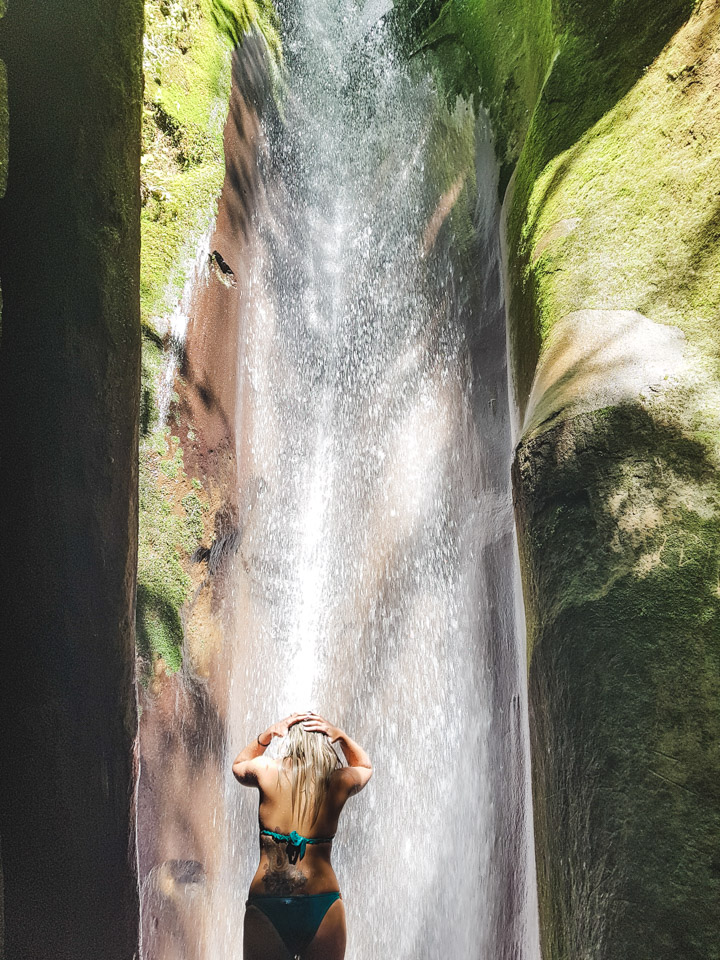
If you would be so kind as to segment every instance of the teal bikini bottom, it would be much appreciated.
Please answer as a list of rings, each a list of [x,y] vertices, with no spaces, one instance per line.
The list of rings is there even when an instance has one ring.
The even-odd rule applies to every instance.
[[[246,903],[247,907],[253,906],[260,910],[270,921],[294,958],[299,958],[311,943],[325,915],[334,902],[340,899],[340,892],[333,892],[310,895],[299,895],[282,897],[276,896],[251,896]]]

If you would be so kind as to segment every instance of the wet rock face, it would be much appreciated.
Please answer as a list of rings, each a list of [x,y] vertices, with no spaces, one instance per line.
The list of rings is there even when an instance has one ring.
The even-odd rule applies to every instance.
[[[720,732],[720,600],[717,545],[720,539],[720,352],[718,255],[720,2],[676,0],[537,2],[530,0],[447,1],[441,9],[399,0],[396,8],[417,11],[415,43],[428,46],[448,89],[476,90],[491,116],[504,198],[509,354],[517,413],[517,445],[513,478],[528,632],[530,716],[541,937],[544,958],[717,958],[720,911],[716,852],[720,847],[720,771],[716,746]]]
[[[532,177],[523,158],[507,201],[511,275],[510,335],[518,405],[523,414],[513,475],[528,627],[529,683],[536,838],[543,957],[717,957],[720,905],[716,852],[720,845],[720,765],[715,747],[720,731],[720,595],[717,578],[720,529],[720,396],[717,312],[708,306],[720,292],[705,265],[718,254],[717,228],[666,172],[678,164],[705,171],[718,190],[717,156],[692,146],[695,136],[715,138],[717,91],[719,3],[702,3],[630,89],[586,134]],[[640,152],[637,131],[653,126],[678,132]],[[525,156],[545,150],[552,137],[537,120]],[[696,78],[693,86],[678,87],[682,69]],[[679,251],[670,277],[663,265]]]
[[[648,397],[661,393],[670,377],[677,378],[686,366],[684,355],[685,337],[677,328],[655,323],[635,311],[602,309],[576,311],[556,321],[546,340],[527,404],[522,434],[528,435],[559,418],[566,420],[580,413],[630,403],[645,393]]]
[[[182,609],[182,666],[172,674],[160,658],[154,660],[152,679],[138,686],[141,717],[139,728],[140,774],[137,791],[138,819],[138,868],[141,889],[143,944],[146,955],[201,960],[198,932],[208,909],[206,878],[218,873],[222,852],[222,833],[217,830],[217,813],[226,775],[224,741],[228,707],[228,644],[222,612],[228,571],[240,546],[245,518],[237,502],[239,488],[247,490],[246,476],[240,480],[237,453],[248,441],[236,436],[238,393],[238,344],[248,307],[256,232],[252,219],[264,197],[258,159],[264,145],[258,117],[270,96],[266,49],[252,36],[232,53],[232,79],[224,137],[226,168],[209,245],[207,276],[193,289],[182,359],[175,381],[177,397],[172,417],[184,468],[192,482],[201,482],[207,508],[204,521],[205,533],[187,557],[193,593]],[[163,493],[180,507],[184,501],[168,486]]]
[[[59,0],[50,11],[43,4],[16,0],[3,18],[0,53],[7,66],[11,124],[9,177],[0,217],[0,273],[3,291],[3,319],[0,346],[0,501],[2,650],[0,654],[0,824],[4,879],[6,960],[53,958],[128,960],[136,954],[138,913],[133,863],[131,811],[135,723],[133,622],[137,508],[137,437],[139,378],[139,140],[141,89],[142,3],[138,0]]]
[[[714,867],[718,836],[718,679],[719,598],[715,584],[720,507],[716,468],[704,448],[651,406],[630,404],[575,416],[523,440],[517,451],[514,478],[529,635],[531,727],[538,874],[545,957],[639,957],[672,957],[705,958],[715,955],[718,924],[718,878]]]

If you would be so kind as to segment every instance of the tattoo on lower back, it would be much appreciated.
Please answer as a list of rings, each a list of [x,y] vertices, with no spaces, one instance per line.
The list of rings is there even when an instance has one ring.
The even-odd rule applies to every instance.
[[[264,884],[268,894],[282,896],[297,893],[307,884],[308,878],[298,867],[289,863],[285,845],[276,842],[270,838],[261,837],[261,847],[267,858],[264,873]]]

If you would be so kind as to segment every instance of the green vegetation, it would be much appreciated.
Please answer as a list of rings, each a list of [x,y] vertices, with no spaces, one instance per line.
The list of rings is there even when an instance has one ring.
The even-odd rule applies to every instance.
[[[142,188],[143,199],[141,296],[143,324],[154,324],[156,316],[165,317],[173,308],[185,282],[184,266],[193,256],[196,244],[213,217],[224,174],[223,135],[230,89],[230,51],[254,30],[265,39],[273,64],[283,61],[275,12],[270,0],[147,0],[145,7],[146,25],[144,66],[145,86],[143,127]]]
[[[161,655],[167,668],[173,671],[180,667],[183,634],[180,610],[188,597],[191,584],[182,562],[196,546],[195,530],[173,508],[172,499],[151,468],[146,463],[140,477],[140,510],[142,518],[138,575],[138,651],[148,664]]]
[[[172,310],[184,282],[183,261],[192,255],[194,244],[209,222],[224,173],[223,131],[229,94],[229,48],[220,42],[210,18],[209,2],[155,2],[146,2],[146,27],[144,65],[145,87],[143,124],[142,191],[143,200],[142,231],[143,246],[141,288],[143,322],[148,323],[155,314],[165,315]]]
[[[181,503],[184,509],[186,516],[186,526],[193,539],[196,545],[202,538],[204,533],[203,518],[203,513],[208,511],[207,504],[202,501],[194,489],[182,498]]]
[[[667,71],[653,61],[696,6],[695,0],[594,3],[589,0],[569,0],[551,5],[550,0],[450,0],[443,4],[402,0],[397,16],[409,24],[409,44],[414,51],[424,51],[443,89],[451,99],[459,92],[489,109],[501,168],[500,189],[502,196],[515,169],[516,177],[508,224],[508,245],[515,260],[511,273],[516,320],[512,332],[519,399],[527,396],[540,346],[555,317],[588,304],[650,310],[668,302],[667,289],[652,292],[658,248],[688,236],[706,250],[719,231],[714,202],[720,178],[711,147],[718,122],[711,117],[712,99],[706,104],[703,137],[692,138],[696,96],[687,97],[687,86],[698,81],[697,71],[683,72],[689,63],[668,63]],[[531,263],[532,253],[550,225],[578,217],[582,226],[565,242],[549,247],[547,257]],[[617,255],[619,241],[635,274],[630,298],[622,275],[610,269]],[[710,315],[720,299],[716,282],[709,291],[701,279],[684,293],[702,298]],[[693,251],[681,241],[670,270],[694,270]],[[681,301],[676,309],[652,317],[674,323],[688,312]],[[658,234],[653,226],[671,207],[674,224]],[[592,286],[586,286],[590,249],[595,268]],[[571,250],[576,264],[583,264],[579,272],[566,264]],[[709,50],[713,33],[708,26],[704,41]],[[698,225],[704,209],[712,215]],[[638,257],[638,241],[646,244]],[[672,48],[664,56],[673,60]]]
[[[254,31],[258,32],[264,39],[275,62],[279,63],[282,59],[282,50],[279,32],[279,21],[272,0],[212,0],[210,14],[216,29],[227,38],[232,47],[240,45],[244,37]]]
[[[579,47],[574,61],[559,53],[533,119],[520,163],[508,226],[509,245],[513,251],[513,305],[517,320],[513,333],[519,395],[526,394],[539,349],[556,319],[585,306],[637,310],[657,321],[676,324],[709,356],[718,357],[718,309],[720,305],[720,275],[717,269],[720,231],[716,199],[720,190],[720,169],[713,149],[720,127],[713,89],[718,64],[712,45],[718,17],[703,25],[698,16],[695,42],[672,44],[649,65],[650,51],[638,62],[644,67],[631,87],[628,67],[587,108],[578,108],[594,87],[575,89],[568,78],[600,67],[587,67]],[[543,243],[554,224],[577,220],[577,228],[559,242]],[[670,25],[654,44],[658,48]]]
[[[143,334],[140,456],[140,529],[138,582],[138,648],[146,676],[159,656],[170,672],[181,665],[183,632],[181,611],[190,594],[189,558],[203,535],[203,517],[207,507],[199,480],[187,478],[179,439],[172,436],[172,424],[159,424],[157,394],[166,363],[167,319],[177,302],[186,280],[186,265],[193,262],[198,241],[211,224],[224,175],[223,133],[230,91],[232,50],[252,31],[260,35],[268,47],[270,64],[281,65],[282,57],[276,14],[270,0],[147,0],[145,7],[143,154],[141,162],[142,222],[141,307]]]

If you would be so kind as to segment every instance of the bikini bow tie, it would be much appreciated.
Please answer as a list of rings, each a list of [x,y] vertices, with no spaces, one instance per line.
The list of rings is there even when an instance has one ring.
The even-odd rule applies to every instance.
[[[298,859],[302,860],[305,855],[307,843],[307,839],[299,834],[295,831],[292,831],[288,836],[288,858],[292,864]],[[292,846],[294,856],[291,857],[290,850]]]

